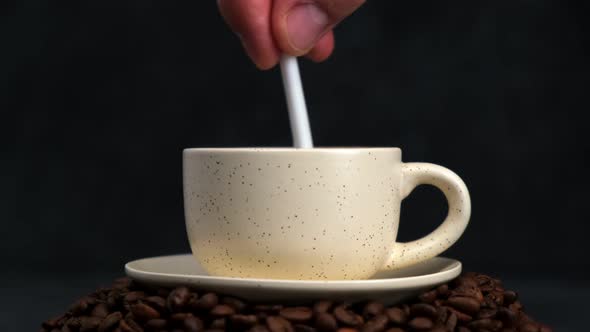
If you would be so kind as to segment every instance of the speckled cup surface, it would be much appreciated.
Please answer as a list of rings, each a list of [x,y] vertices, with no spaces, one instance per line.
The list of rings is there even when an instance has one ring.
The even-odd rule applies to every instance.
[[[198,148],[183,150],[184,197],[186,228],[193,254],[209,274],[216,276],[313,280],[367,279],[380,270],[394,269],[423,261],[439,254],[449,247],[460,237],[468,223],[470,214],[470,200],[466,186],[456,174],[441,166],[425,163],[402,163],[399,148],[324,148],[306,149],[284,148]],[[419,184],[430,184],[439,188],[445,195],[449,204],[449,212],[445,221],[433,232],[421,239],[406,243],[395,242],[398,229],[401,201]]]

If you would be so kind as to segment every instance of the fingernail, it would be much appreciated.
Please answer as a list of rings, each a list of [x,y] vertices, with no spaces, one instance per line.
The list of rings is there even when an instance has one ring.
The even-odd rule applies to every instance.
[[[295,6],[291,9],[287,16],[287,32],[289,41],[292,47],[298,50],[304,51],[310,49],[327,29],[329,24],[329,19],[327,14],[317,6],[313,4],[303,4]]]

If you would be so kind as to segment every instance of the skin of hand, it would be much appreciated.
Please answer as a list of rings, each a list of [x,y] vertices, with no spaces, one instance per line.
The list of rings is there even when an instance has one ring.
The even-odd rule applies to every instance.
[[[334,35],[332,30],[338,23],[351,14],[365,2],[365,0],[217,0],[220,12],[232,30],[238,35],[246,52],[258,68],[264,70],[272,68],[278,63],[281,53],[297,56],[305,56],[316,62],[321,62],[328,58],[334,49]]]

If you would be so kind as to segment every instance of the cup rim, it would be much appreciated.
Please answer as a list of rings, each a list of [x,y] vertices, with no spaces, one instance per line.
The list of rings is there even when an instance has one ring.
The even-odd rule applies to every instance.
[[[196,148],[187,148],[183,149],[183,153],[194,153],[203,152],[212,153],[247,152],[287,152],[291,153],[296,152],[319,153],[339,153],[362,152],[401,152],[401,149],[397,147],[322,147],[306,148],[284,147],[200,147]]]

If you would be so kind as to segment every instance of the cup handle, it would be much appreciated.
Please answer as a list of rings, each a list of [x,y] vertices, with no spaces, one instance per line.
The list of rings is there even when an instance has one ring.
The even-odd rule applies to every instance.
[[[470,197],[466,186],[459,176],[450,170],[438,165],[427,163],[403,163],[402,170],[400,193],[403,200],[419,185],[428,184],[436,187],[444,193],[448,203],[448,215],[441,225],[425,237],[414,241],[403,243],[397,242],[393,247],[393,251],[385,264],[385,269],[395,269],[417,263],[436,256],[444,251],[457,241],[464,231],[469,221],[471,210]]]

